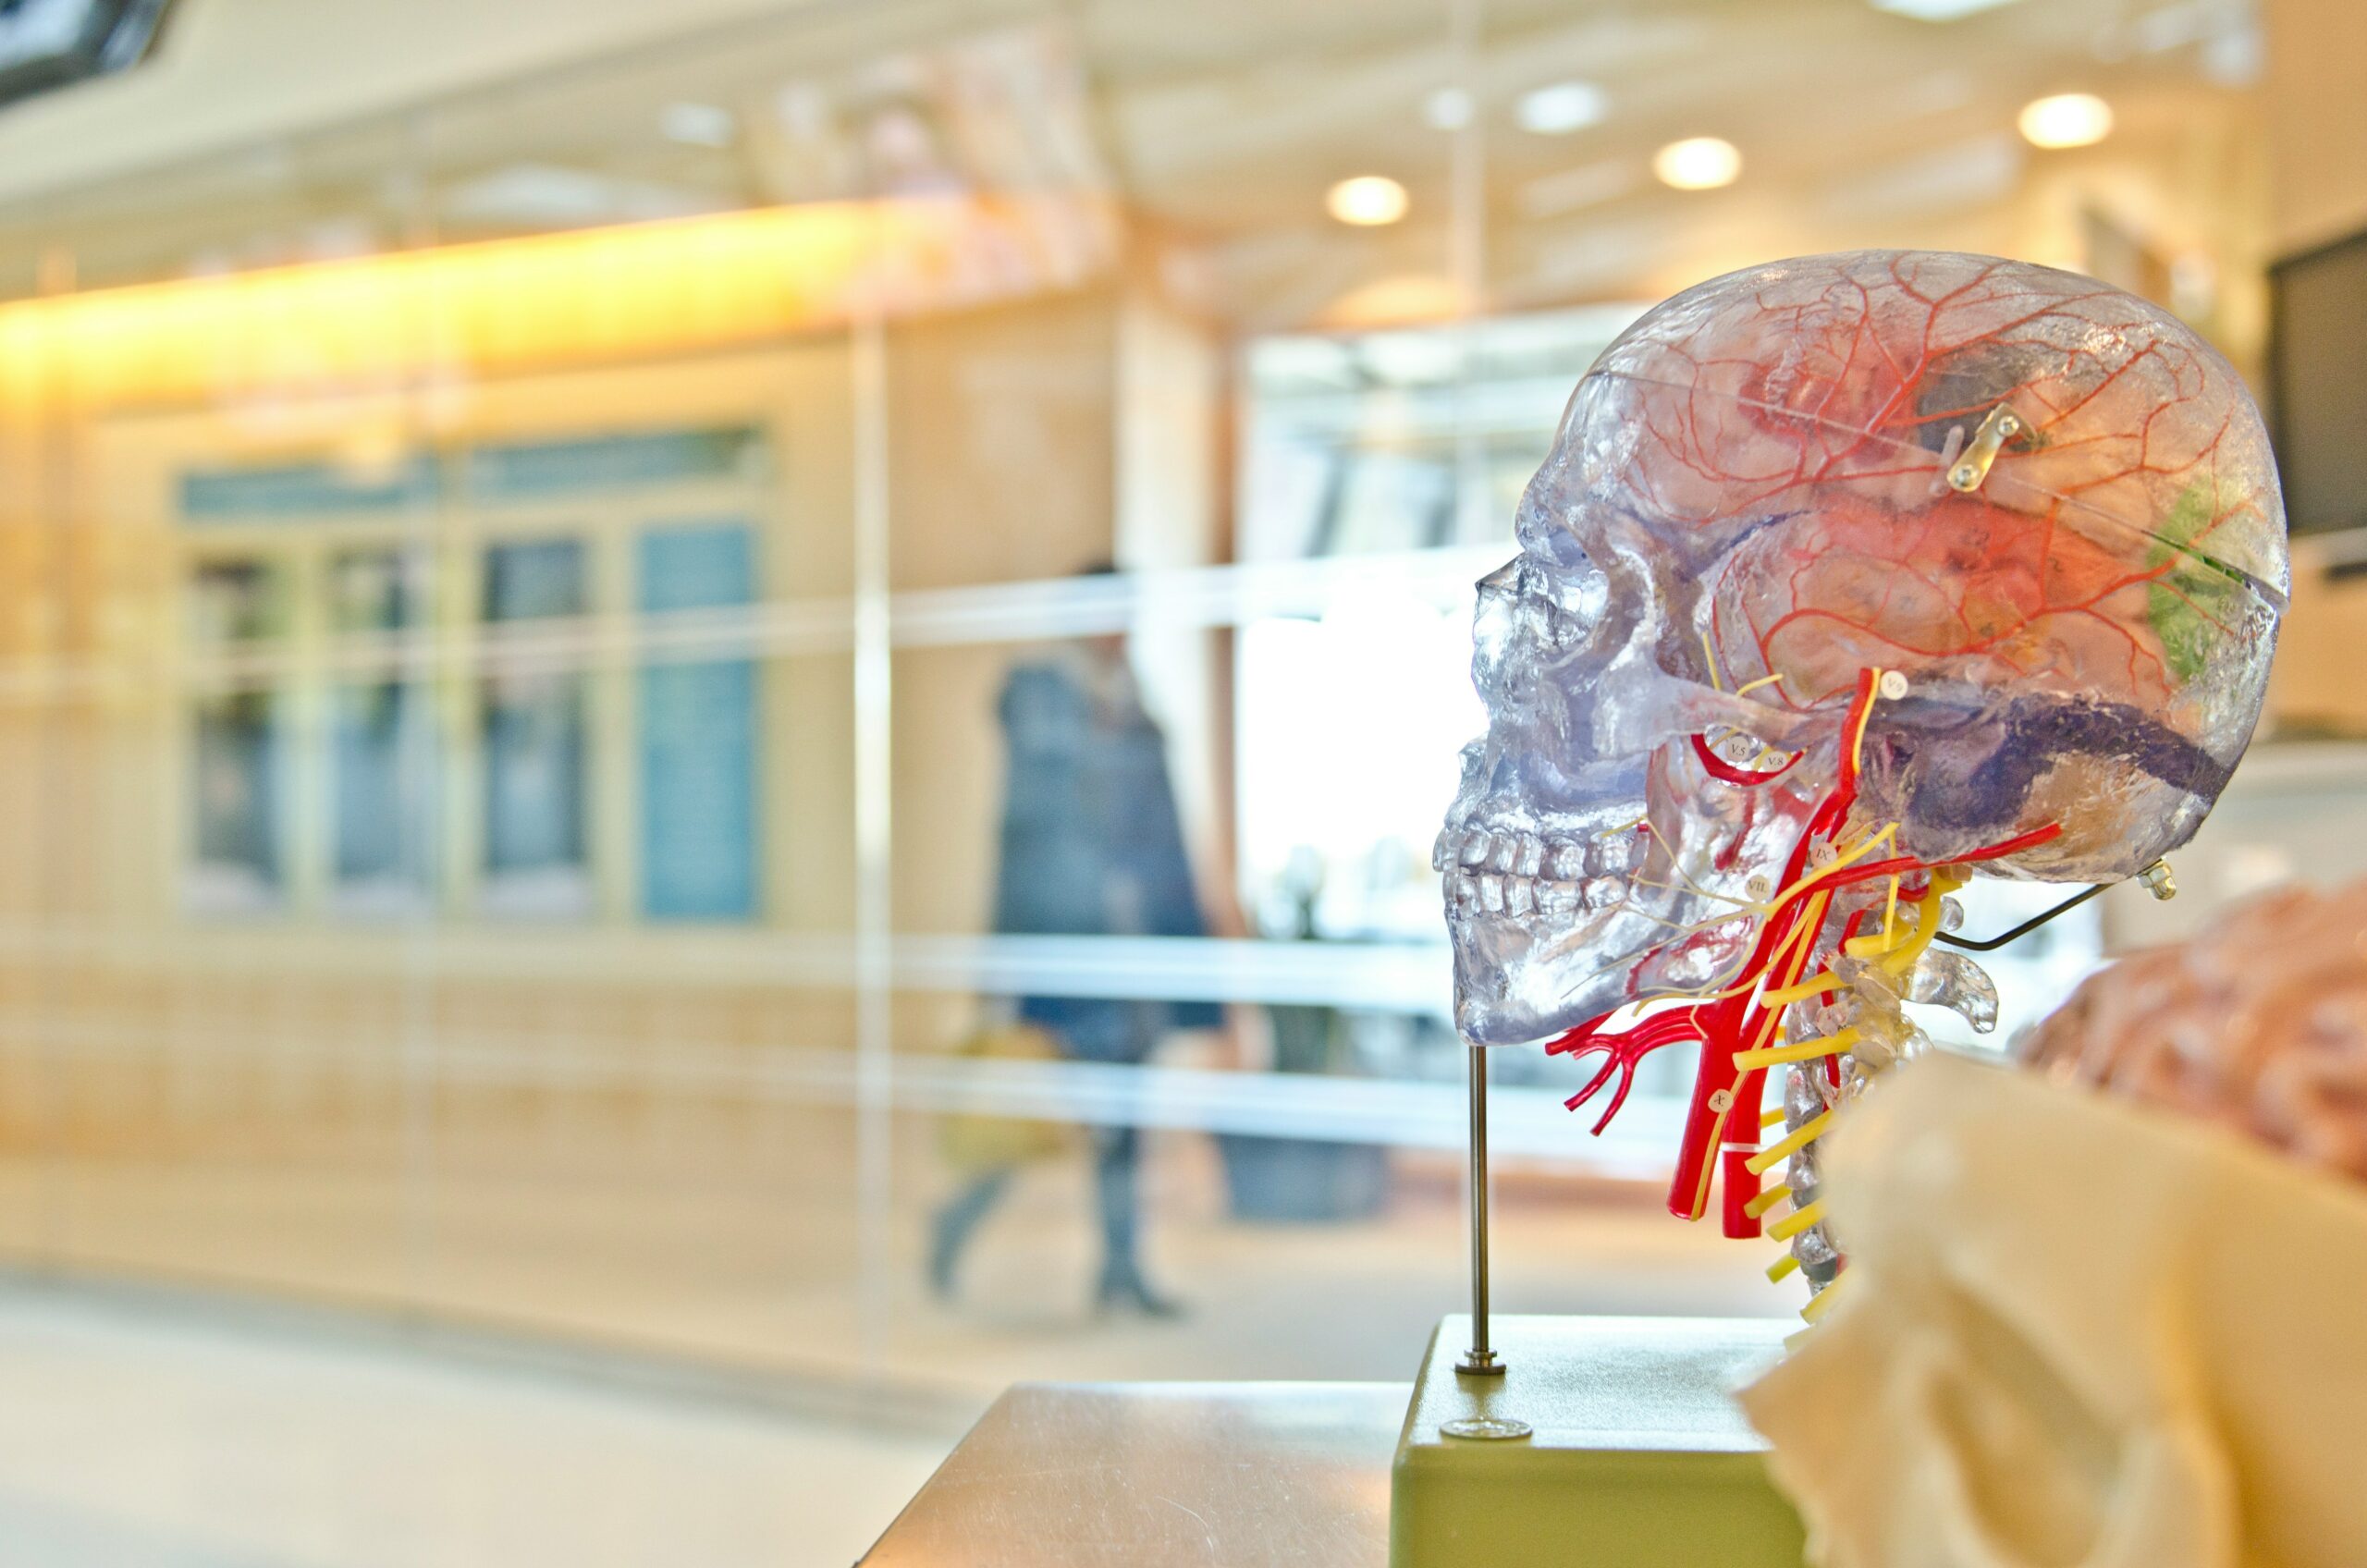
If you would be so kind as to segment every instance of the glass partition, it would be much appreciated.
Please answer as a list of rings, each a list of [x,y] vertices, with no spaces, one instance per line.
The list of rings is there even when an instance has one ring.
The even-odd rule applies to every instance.
[[[2147,44],[2102,0],[1968,19],[1936,70],[1927,25],[1869,6],[1582,8],[1423,0],[1347,7],[892,3],[772,18],[460,92],[392,114],[0,209],[0,1249],[22,1263],[338,1301],[824,1379],[860,1374],[973,1399],[1019,1376],[1400,1376],[1458,1288],[1462,1094],[1431,844],[1478,710],[1466,673],[1473,582],[1511,553],[1510,515],[1588,363],[1650,300],[1748,259],[1879,242],[2012,251],[2148,288],[2256,363],[2260,102],[2226,53]],[[1790,1312],[1754,1255],[1667,1220],[1657,1202],[1687,1064],[1665,1052],[1602,1138],[1561,1109],[1579,1070],[1513,1049],[1497,1055],[1504,1306]],[[2012,1024],[2056,998],[2150,911],[2119,890],[2001,962]],[[2019,83],[2072,64],[2110,79],[2123,127],[2091,152],[2040,154],[2012,135]],[[2284,852],[2239,786],[2188,897],[2206,908]],[[1708,135],[1735,150],[1732,186],[1686,190],[1653,173],[1666,144]],[[1976,933],[2014,925],[2043,894],[1970,898]]]

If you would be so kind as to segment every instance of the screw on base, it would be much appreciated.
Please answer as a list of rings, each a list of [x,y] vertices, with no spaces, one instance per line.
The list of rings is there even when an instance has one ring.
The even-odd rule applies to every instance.
[[[1476,1346],[1466,1352],[1457,1363],[1455,1370],[1459,1375],[1475,1376],[1502,1376],[1506,1369],[1505,1365],[1491,1349]]]

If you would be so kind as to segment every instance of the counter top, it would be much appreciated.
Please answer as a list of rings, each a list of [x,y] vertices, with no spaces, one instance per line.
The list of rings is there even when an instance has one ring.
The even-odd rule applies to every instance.
[[[865,1568],[1380,1568],[1387,1562],[1391,1463],[1410,1392],[1403,1383],[1257,1383],[1020,1384],[996,1402],[865,1558]]]

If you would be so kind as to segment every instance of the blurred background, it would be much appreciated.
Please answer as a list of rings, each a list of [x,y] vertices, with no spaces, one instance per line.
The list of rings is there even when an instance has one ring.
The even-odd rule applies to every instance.
[[[1640,309],[1707,276],[1784,254],[1875,245],[1973,249],[2085,271],[2166,304],[2226,352],[2273,410],[2296,531],[2296,595],[2263,737],[2161,905],[2121,887],[1997,960],[2010,1034],[2114,951],[2189,929],[2258,888],[2367,870],[2367,20],[2349,0],[1042,0],[464,4],[464,0],[44,0],[1,7],[0,352],[0,1533],[10,1563],[844,1562],[864,1549],[984,1403],[1014,1378],[1410,1378],[1430,1323],[1462,1291],[1460,1075],[1430,842],[1479,713],[1466,677],[1471,582],[1510,553],[1510,511],[1578,374]],[[1506,1310],[1791,1313],[1760,1253],[1669,1219],[1659,1197],[1686,1064],[1665,1052],[1605,1137],[1560,1109],[1578,1068],[1498,1052],[1498,1304]],[[1979,889],[1968,925],[1999,930],[2047,902]]]

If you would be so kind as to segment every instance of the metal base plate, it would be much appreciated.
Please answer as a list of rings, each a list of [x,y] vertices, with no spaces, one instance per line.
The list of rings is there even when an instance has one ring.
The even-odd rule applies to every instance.
[[[1779,1354],[1785,1324],[1772,1320],[1512,1317],[1493,1319],[1492,1343],[1505,1372],[1487,1378],[1458,1374],[1455,1362],[1470,1341],[1467,1317],[1448,1317],[1434,1334],[1395,1453],[1391,1525],[1392,1568],[1468,1568],[1471,1564],[1516,1563],[1534,1568],[1799,1568],[1804,1543],[1798,1519],[1766,1477],[1762,1442],[1748,1427],[1728,1393]]]

